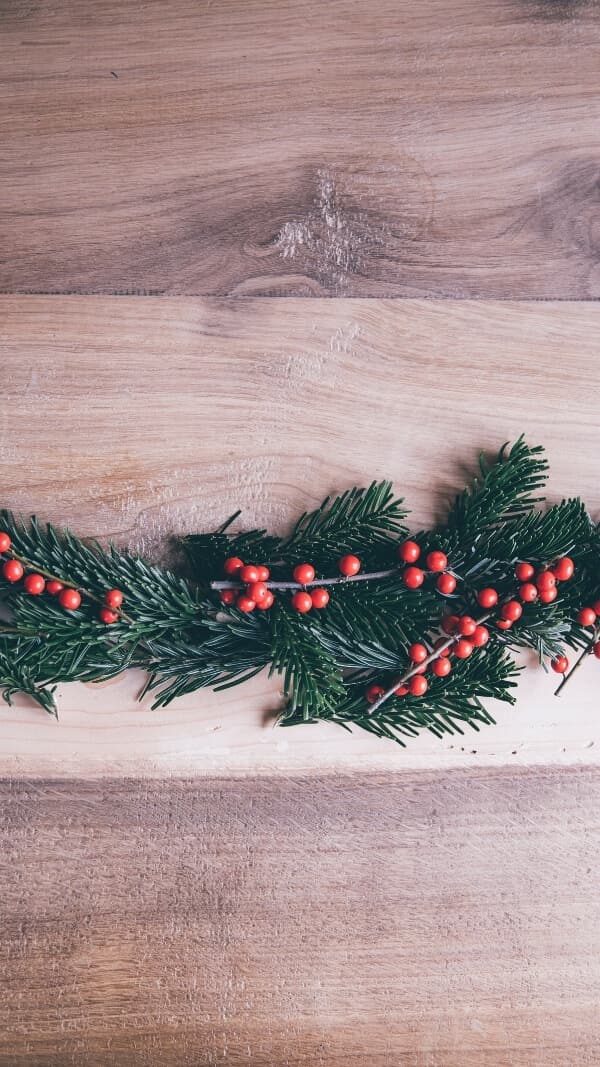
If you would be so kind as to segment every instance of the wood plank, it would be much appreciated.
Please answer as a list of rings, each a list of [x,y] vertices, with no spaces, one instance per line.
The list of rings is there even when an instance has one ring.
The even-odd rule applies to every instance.
[[[412,508],[415,528],[431,521],[463,481],[478,448],[493,449],[522,432],[547,446],[552,472],[550,498],[581,493],[595,514],[600,508],[600,487],[597,480],[600,305],[591,304],[389,301],[162,299],[17,297],[0,300],[0,341],[4,354],[0,442],[4,505],[72,526],[79,534],[109,536],[161,559],[168,535],[215,526],[241,505],[247,526],[263,524],[282,532],[299,512],[331,491],[389,476]],[[224,694],[198,693],[157,714],[135,702],[140,680],[135,675],[108,688],[62,687],[60,724],[23,705],[0,714],[0,773],[30,775],[290,773],[321,769],[450,766],[455,764],[598,760],[597,678],[592,664],[579,674],[560,701],[552,699],[552,679],[540,671],[526,674],[517,709],[497,708],[500,726],[442,743],[426,737],[406,749],[324,725],[288,731],[272,730],[269,715],[281,702],[277,681],[262,679]]]
[[[600,778],[595,770],[507,771],[228,782],[7,782],[0,786],[2,958],[0,973],[0,1064],[10,1067],[68,1067],[72,1065],[240,1065],[439,1067],[593,1067],[600,1058],[600,915],[598,902]]]
[[[0,285],[2,291],[385,296],[530,297],[585,298],[600,294],[600,274],[594,233],[598,168],[600,6],[547,0],[383,0],[254,0],[125,2],[74,0],[44,4],[18,0],[0,5],[3,50],[0,70],[3,198]]]

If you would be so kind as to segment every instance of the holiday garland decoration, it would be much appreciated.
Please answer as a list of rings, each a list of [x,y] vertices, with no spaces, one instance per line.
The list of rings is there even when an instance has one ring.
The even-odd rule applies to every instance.
[[[483,702],[490,697],[512,703],[519,668],[511,652],[529,647],[541,662],[563,676],[557,693],[591,653],[600,659],[600,531],[577,498],[544,509],[541,494],[548,466],[541,447],[529,447],[522,437],[488,464],[481,457],[478,475],[452,504],[443,524],[409,535],[403,501],[394,497],[390,482],[373,482],[367,489],[353,488],[300,517],[289,536],[280,538],[261,530],[230,533],[239,511],[215,532],[182,538],[189,565],[185,577],[149,564],[142,559],[39,523],[35,517],[26,523],[8,511],[0,511],[0,567],[4,621],[0,626],[0,687],[8,704],[16,692],[26,693],[47,711],[56,715],[55,688],[62,681],[106,681],[133,666],[148,673],[142,695],[152,691],[156,708],[207,685],[219,691],[251,678],[266,667],[281,676],[285,699],[279,722],[283,726],[326,720],[401,742],[425,729],[438,736],[495,721]],[[579,653],[572,669],[564,647]]]

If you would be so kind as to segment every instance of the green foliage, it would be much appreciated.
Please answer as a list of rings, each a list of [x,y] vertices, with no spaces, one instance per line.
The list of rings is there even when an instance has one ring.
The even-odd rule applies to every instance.
[[[445,550],[458,583],[453,596],[440,595],[430,574],[418,591],[405,588],[396,547],[407,534],[404,508],[388,481],[351,489],[301,516],[288,537],[272,536],[262,529],[231,533],[238,512],[215,531],[183,539],[192,576],[190,580],[109,546],[108,550],[33,519],[27,524],[7,511],[0,512],[0,528],[9,532],[15,551],[31,570],[39,569],[83,591],[81,609],[69,613],[47,594],[36,598],[2,581],[0,589],[8,617],[0,637],[0,687],[7,702],[21,691],[54,715],[56,683],[66,681],[100,681],[135,666],[148,672],[143,692],[152,692],[155,708],[207,686],[220,690],[247,680],[266,668],[280,677],[284,696],[281,725],[328,721],[348,729],[354,726],[401,743],[425,729],[438,737],[494,722],[484,702],[492,698],[512,703],[518,670],[510,650],[533,648],[543,663],[569,646],[584,647],[591,636],[574,621],[579,607],[600,598],[600,532],[577,499],[540,509],[547,464],[540,447],[529,448],[521,437],[511,448],[504,446],[494,464],[480,460],[479,474],[455,500],[444,523],[415,535],[424,556],[431,547]],[[522,559],[542,568],[566,553],[576,560],[575,579],[561,584],[554,604],[525,604],[522,617],[508,632],[491,627],[491,642],[464,661],[454,660],[451,674],[441,680],[429,673],[429,689],[423,698],[392,696],[374,710],[366,703],[365,690],[373,683],[391,689],[411,666],[407,647],[417,639],[431,646],[439,636],[443,613],[481,615],[475,594],[484,585],[494,585],[502,598],[516,594],[514,564]],[[223,605],[212,583],[223,578],[223,561],[230,555],[271,567],[271,581],[289,581],[296,562],[312,562],[321,580],[335,578],[328,607],[302,616],[291,608],[291,591],[277,589],[273,608],[248,614]],[[107,626],[98,619],[98,602],[111,587],[124,591],[124,612],[115,625]],[[362,561],[361,581],[339,579],[338,558],[350,551]]]

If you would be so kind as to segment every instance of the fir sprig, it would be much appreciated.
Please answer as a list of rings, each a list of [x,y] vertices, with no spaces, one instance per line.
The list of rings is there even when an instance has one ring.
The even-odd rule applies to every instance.
[[[493,698],[511,703],[518,670],[510,649],[533,648],[545,665],[568,647],[590,650],[596,636],[576,621],[579,606],[600,599],[600,533],[578,499],[542,508],[547,462],[540,447],[529,447],[521,437],[512,447],[504,446],[493,464],[481,459],[477,478],[454,500],[445,522],[415,535],[424,561],[431,549],[445,554],[457,587],[447,595],[440,595],[435,574],[425,568],[421,587],[408,589],[397,547],[407,536],[405,507],[386,481],[348,490],[301,516],[287,537],[275,536],[264,530],[236,531],[239,512],[214,531],[184,538],[191,574],[187,577],[155,566],[112,545],[107,548],[36,520],[23,521],[8,511],[0,512],[0,529],[12,542],[8,552],[25,567],[80,591],[80,608],[68,612],[54,597],[28,595],[21,584],[0,584],[8,616],[0,634],[0,689],[8,703],[21,691],[54,715],[56,684],[66,681],[101,681],[134,666],[148,672],[142,695],[151,691],[155,708],[207,686],[219,690],[242,683],[266,668],[279,677],[283,695],[281,725],[328,721],[348,729],[354,726],[401,743],[425,729],[437,737],[494,722],[484,702]],[[478,590],[491,585],[498,591],[499,609],[518,594],[514,565],[524,559],[539,571],[566,554],[575,561],[575,578],[561,583],[554,603],[524,603],[521,618],[507,630],[498,631],[492,611],[489,643],[464,659],[453,658],[451,673],[439,678],[428,669],[426,693],[396,695],[400,680],[415,678],[419,669],[408,651],[415,642],[424,642],[429,666],[455,642],[439,628],[446,614],[486,619],[478,605]],[[230,556],[269,567],[274,606],[249,613],[230,603],[242,586],[238,578],[224,578],[224,563]],[[304,614],[294,608],[294,591],[308,593],[320,583],[331,595],[327,607]],[[124,601],[110,626],[98,616],[98,606],[110,589],[122,591]],[[355,577],[340,577],[338,562],[347,552],[359,556],[362,567]],[[309,561],[316,571],[315,580],[303,586],[291,574],[296,564]],[[369,705],[365,695],[372,686],[385,695]]]

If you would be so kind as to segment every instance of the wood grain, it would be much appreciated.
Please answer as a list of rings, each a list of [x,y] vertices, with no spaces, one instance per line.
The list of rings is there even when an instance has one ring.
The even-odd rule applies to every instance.
[[[600,775],[584,769],[345,777],[244,782],[6,782],[0,787],[1,877],[0,1063],[9,1067],[218,1065],[337,1067],[365,1063],[385,1067],[591,1067],[600,1060],[600,981],[599,838]]]
[[[214,527],[241,505],[244,523],[284,531],[299,512],[333,491],[377,477],[391,477],[413,511],[414,529],[433,520],[471,469],[479,447],[493,449],[522,432],[546,445],[551,465],[550,498],[580,493],[595,515],[600,511],[600,487],[597,479],[600,305],[580,304],[409,301],[11,297],[0,301],[0,341],[4,354],[0,433],[3,505],[71,526],[80,534],[110,536],[158,559],[165,558],[169,534]],[[322,726],[273,731],[271,718],[281,699],[277,680],[263,678],[226,694],[198,693],[157,714],[136,702],[141,680],[135,675],[108,687],[60,687],[60,724],[24,704],[0,714],[0,773],[25,775],[170,774],[268,774],[349,768],[374,769],[462,764],[600,760],[597,708],[597,673],[591,663],[556,702],[551,679],[542,670],[526,672],[517,709],[496,708],[500,726],[442,743],[427,737],[403,751],[390,744]]]
[[[597,220],[600,8],[593,0],[423,0],[416,5],[405,0],[254,0],[113,2],[17,0],[0,4],[3,49],[0,69],[3,209],[0,225],[0,289],[6,291],[125,293],[588,298],[600,295]]]

